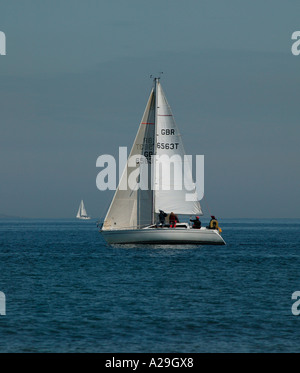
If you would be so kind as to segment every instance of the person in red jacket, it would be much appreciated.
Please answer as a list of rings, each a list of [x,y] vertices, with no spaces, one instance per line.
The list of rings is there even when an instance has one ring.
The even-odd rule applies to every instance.
[[[172,228],[174,227],[175,229],[177,222],[179,222],[179,220],[177,216],[172,212],[171,212],[169,216],[169,221],[171,229]]]

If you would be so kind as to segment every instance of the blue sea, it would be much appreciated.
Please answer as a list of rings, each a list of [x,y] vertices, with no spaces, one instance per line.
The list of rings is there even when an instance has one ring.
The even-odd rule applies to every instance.
[[[111,247],[106,244],[96,226],[96,221],[15,219],[17,220],[0,220],[0,290],[6,295],[6,315],[0,316],[0,352],[35,352],[164,353],[300,352],[299,336],[300,318],[292,313],[292,294],[300,289],[300,219],[226,219],[219,221],[227,246],[127,246]]]

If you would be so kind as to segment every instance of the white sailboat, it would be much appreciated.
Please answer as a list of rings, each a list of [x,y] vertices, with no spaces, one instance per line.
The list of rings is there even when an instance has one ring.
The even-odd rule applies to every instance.
[[[147,244],[215,244],[224,245],[225,243],[218,229],[210,229],[203,227],[194,230],[188,223],[178,223],[175,228],[171,228],[167,225],[163,226],[157,225],[159,211],[162,210],[169,214],[173,212],[181,215],[203,215],[192,176],[191,169],[185,164],[185,171],[184,175],[181,162],[173,162],[175,178],[167,177],[167,181],[171,189],[165,188],[162,184],[162,165],[157,163],[157,158],[166,155],[170,157],[177,155],[180,159],[184,159],[185,152],[183,146],[181,136],[175,123],[174,118],[161,86],[160,79],[155,77],[153,87],[124,171],[107,213],[100,231],[106,241],[110,244],[136,244],[140,243]],[[177,185],[180,180],[182,185],[183,176],[185,187],[181,188]],[[187,201],[186,195],[187,190],[190,196]],[[148,163],[148,167],[143,167],[144,163]],[[131,187],[136,182],[136,188]]]
[[[84,200],[81,200],[78,211],[76,217],[76,218],[80,219],[87,220],[91,219],[87,214],[83,201]]]

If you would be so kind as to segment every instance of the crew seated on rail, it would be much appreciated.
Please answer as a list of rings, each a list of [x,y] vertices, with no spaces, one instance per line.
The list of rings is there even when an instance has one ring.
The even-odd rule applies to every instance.
[[[211,221],[210,219],[209,226],[206,228],[211,229],[218,229],[219,227],[217,219],[216,220],[215,216],[211,216]]]
[[[201,221],[199,220],[199,216],[196,216],[196,219],[190,219],[190,221],[194,223],[192,227],[192,228],[196,229],[200,229],[201,227]]]
[[[167,215],[163,210],[159,210],[160,212],[158,217],[159,217],[160,226],[163,227],[164,227],[165,223],[165,219],[167,216]]]
[[[179,223],[179,219],[178,219],[177,215],[175,215],[172,211],[169,216],[169,220],[170,228],[175,228],[177,223]]]

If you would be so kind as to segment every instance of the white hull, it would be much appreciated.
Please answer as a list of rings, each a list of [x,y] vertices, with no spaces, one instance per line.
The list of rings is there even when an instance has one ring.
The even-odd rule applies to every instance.
[[[85,220],[89,220],[92,218],[88,217],[77,217],[77,219]]]
[[[225,245],[225,242],[217,230],[215,230],[204,228],[199,229],[183,228],[145,228],[147,229],[117,230],[100,230],[105,240],[110,244],[190,244],[221,245]]]

